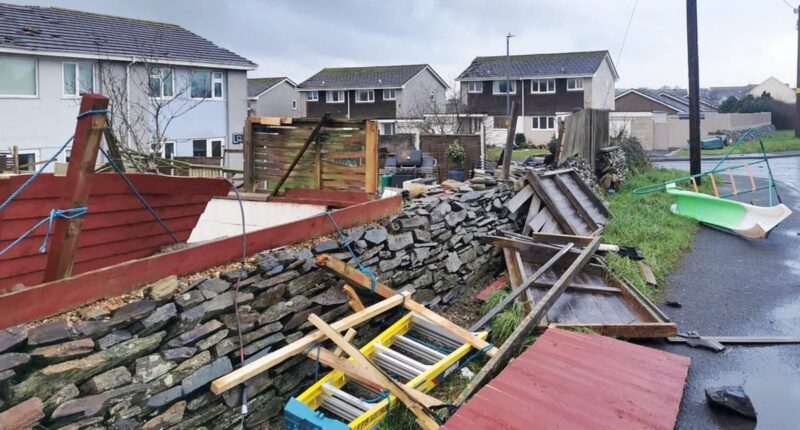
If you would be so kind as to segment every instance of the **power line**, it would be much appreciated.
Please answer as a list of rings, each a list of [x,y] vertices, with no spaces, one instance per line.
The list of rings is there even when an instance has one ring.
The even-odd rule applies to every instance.
[[[638,0],[636,0],[632,9],[626,28],[616,62],[615,67],[619,68],[620,59],[626,43],[634,15],[638,5]],[[612,88],[608,88],[605,96],[604,101],[602,106],[606,105],[608,97]]]
[[[784,3],[788,6],[794,11],[797,12],[797,8],[791,4],[786,0],[783,0]]]

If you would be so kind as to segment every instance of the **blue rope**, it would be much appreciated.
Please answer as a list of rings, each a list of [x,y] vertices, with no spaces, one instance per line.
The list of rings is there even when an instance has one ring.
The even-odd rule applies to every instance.
[[[365,402],[375,404],[373,403],[378,403],[384,400],[385,398],[388,402],[387,411],[391,409],[392,405],[391,400],[390,393],[387,389],[382,391],[378,392],[377,396],[373,398],[369,399],[364,399]]]
[[[303,355],[307,355],[312,349],[316,348],[317,351],[316,356],[315,377],[314,376],[315,381],[319,379],[320,359],[321,347],[321,343],[315,342],[305,350]]]
[[[471,361],[475,358],[479,356],[483,355],[489,350],[494,347],[494,345],[490,343],[484,347],[477,351],[476,351],[466,359],[458,366],[458,370],[464,367]]]
[[[48,216],[38,222],[19,237],[0,251],[0,256],[4,254],[15,246],[44,224],[49,223],[42,243],[39,249],[39,253],[45,253],[49,237],[52,231],[53,221],[56,218],[60,218],[69,220],[83,216],[88,212],[88,208],[84,207],[80,207],[76,208],[60,210],[53,209]]]
[[[77,116],[77,120],[87,116],[99,114],[105,114],[110,113],[110,109],[92,109],[94,110],[89,110],[81,113]]]
[[[371,293],[375,293],[378,280],[377,274],[362,264],[362,263],[350,246],[350,242],[344,234],[342,230],[338,225],[330,212],[324,212],[336,229],[341,241],[342,241],[356,263],[360,272],[368,276],[371,282],[370,289]]]
[[[150,205],[148,203],[128,178],[117,165],[104,149],[101,146],[99,149],[109,162],[112,167],[116,172],[125,182],[139,200],[161,226],[170,236],[175,243],[179,243],[178,239]]]

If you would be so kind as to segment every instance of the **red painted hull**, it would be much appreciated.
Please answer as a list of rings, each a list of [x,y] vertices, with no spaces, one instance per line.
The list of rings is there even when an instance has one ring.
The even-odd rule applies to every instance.
[[[73,274],[78,274],[137,258],[152,255],[164,246],[171,244],[172,240],[118,175],[110,174],[95,174],[89,199],[88,207],[78,245]],[[224,179],[178,177],[138,174],[128,174],[127,176],[179,240],[186,241],[210,199],[215,196],[226,196],[230,186]],[[0,250],[5,247],[50,213],[50,209],[62,209],[66,178],[43,173],[0,214]],[[29,286],[43,282],[47,255],[39,252],[47,227],[46,223],[0,257],[0,291],[20,283]],[[0,201],[4,201],[28,179],[29,175],[0,178]]]

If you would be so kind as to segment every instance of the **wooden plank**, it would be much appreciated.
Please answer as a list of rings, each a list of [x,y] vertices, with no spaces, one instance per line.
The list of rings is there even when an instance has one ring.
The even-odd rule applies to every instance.
[[[245,120],[243,131],[243,141],[244,139],[243,150],[244,188],[245,192],[256,192],[256,181],[254,173],[255,159],[256,156],[254,150],[255,148],[253,143],[252,118],[248,116]]]
[[[658,287],[658,282],[650,266],[641,260],[637,262],[644,281],[648,284],[654,287]]]
[[[479,320],[470,327],[470,331],[477,331],[484,327],[493,318],[518,296],[530,288],[532,284],[548,270],[564,255],[575,245],[570,243],[565,246],[547,262],[538,269],[517,288],[513,290],[493,308],[479,319]]]
[[[558,244],[575,243],[576,245],[585,246],[589,244],[593,239],[593,237],[585,236],[569,235],[552,233],[536,232],[532,232],[530,235],[533,241],[551,244]]]
[[[91,188],[100,143],[106,124],[106,113],[83,116],[77,120],[76,127],[66,179],[65,190],[70,196],[64,196],[61,205],[57,209],[69,209],[86,207]],[[53,222],[53,228],[45,271],[45,282],[71,276],[83,220],[82,215],[72,219],[56,218]],[[109,107],[108,97],[98,94],[84,94],[82,98],[79,112],[83,114],[93,110],[104,111]]]
[[[449,333],[470,344],[478,350],[484,350],[486,354],[490,356],[494,354],[496,350],[486,341],[474,335],[469,331],[456,325],[412,299],[406,299],[403,305],[408,310],[414,312],[427,319]],[[328,254],[320,254],[315,259],[315,264],[335,274],[346,281],[351,285],[357,286],[372,291],[371,279],[364,273],[342,261]],[[377,281],[373,292],[382,297],[391,297],[399,293]]]
[[[515,137],[516,135],[516,128],[518,107],[516,101],[511,101],[510,119],[509,126],[507,130],[506,143],[503,152],[501,179],[504,180],[509,180],[510,167]]]
[[[547,293],[537,302],[535,307],[523,320],[496,353],[461,393],[456,401],[456,405],[461,405],[486,383],[493,378],[521,347],[529,333],[538,325],[549,309],[581,270],[592,258],[601,240],[597,236],[589,246],[585,247],[581,253]]]
[[[319,142],[315,142],[315,158],[314,162],[315,170],[316,184],[318,189],[322,189],[322,160],[321,145]]]
[[[608,208],[597,196],[594,192],[580,177],[572,168],[570,174],[574,183],[579,187],[590,201],[594,204],[595,208],[603,214],[608,219],[613,218],[613,214]]]
[[[348,304],[353,311],[359,311],[365,308],[358,295],[350,285],[345,284],[342,288],[349,299]]]
[[[545,206],[547,207],[558,222],[561,228],[569,234],[577,234],[567,219],[565,215],[552,199],[543,186],[538,176],[528,169],[525,174],[528,182],[536,193],[542,200]]]
[[[724,344],[758,345],[789,344],[796,344],[800,343],[800,337],[786,336],[701,336],[701,338],[718,342]],[[675,343],[686,343],[689,339],[678,336],[671,336],[667,338],[667,341]]]
[[[350,328],[346,331],[344,337],[346,341],[351,342],[354,338],[357,333],[356,329]],[[341,348],[337,347],[336,348],[333,353],[335,356],[340,357],[343,353],[344,352]],[[359,311],[363,310],[363,308],[358,310]]]
[[[534,189],[527,185],[526,185],[505,204],[506,208],[508,208],[509,212],[513,213],[520,209],[531,197],[534,193]]]
[[[535,217],[539,213],[541,206],[541,200],[538,196],[534,194],[531,199],[528,212],[523,230],[523,234],[527,235],[531,232],[531,228],[530,224]]]
[[[304,353],[309,347],[321,342],[328,338],[322,331],[317,330],[289,344],[237,369],[232,372],[213,381],[211,385],[211,391],[218,395],[233,388],[242,383],[262,373],[286,360],[296,355]],[[339,332],[352,328],[402,304],[403,300],[411,295],[408,293],[404,293],[383,300],[361,311],[350,315],[334,323],[330,326],[334,331]]]
[[[612,287],[597,286],[580,283],[571,283],[568,287],[570,290],[587,292],[592,293],[600,293],[621,294],[622,290],[618,288]],[[550,288],[555,284],[551,282],[534,282],[531,287],[540,288]]]
[[[293,169],[300,160],[310,144],[314,141],[320,129],[328,120],[330,116],[330,113],[325,113],[322,118],[317,124],[305,141],[303,146],[297,155],[292,164],[275,186],[271,194],[272,195],[276,195],[286,180],[292,172]]]
[[[405,386],[390,377],[382,370],[375,365],[362,353],[354,346],[348,342],[333,328],[316,315],[312,313],[309,317],[308,320],[338,346],[342,348],[350,357],[358,365],[376,382],[390,391],[390,393],[399,399],[416,417],[418,422],[423,429],[428,430],[434,430],[439,428],[440,426],[428,412],[427,408],[408,394]]]
[[[519,287],[527,277],[525,273],[519,253],[515,250],[503,248],[503,250],[507,271],[512,289]],[[525,292],[526,294],[524,298],[520,297],[519,296],[518,301],[522,306],[526,313],[530,311],[533,302],[532,293],[529,288]]]
[[[552,178],[558,188],[573,207],[581,219],[589,226],[589,230],[597,230],[600,226],[591,216],[587,210],[574,194],[573,194],[571,189],[566,185],[560,175],[554,175]]]
[[[378,123],[375,121],[366,121],[365,128],[366,135],[365,140],[366,146],[365,150],[366,154],[366,162],[365,171],[366,175],[364,188],[367,193],[373,195],[377,194],[378,184],[378,145]]]
[[[664,322],[649,323],[637,322],[639,323],[625,324],[589,323],[569,323],[565,324],[555,323],[550,324],[549,327],[553,328],[568,329],[586,329],[591,330],[601,335],[610,337],[631,339],[640,338],[664,338],[674,336],[677,332],[677,325],[673,323],[662,323]]]

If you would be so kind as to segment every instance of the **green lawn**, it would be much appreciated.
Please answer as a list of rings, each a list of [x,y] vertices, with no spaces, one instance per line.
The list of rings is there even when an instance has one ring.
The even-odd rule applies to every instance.
[[[769,153],[800,150],[800,139],[794,138],[794,130],[780,130],[768,136],[761,138],[764,144],[765,150]],[[743,143],[732,153],[760,153],[761,150],[758,139]],[[703,150],[702,155],[718,155],[727,153],[730,149],[730,146],[725,148],[716,150]],[[674,154],[678,156],[689,156],[689,149],[683,149]]]
[[[544,148],[536,148],[534,149],[520,149],[512,151],[512,159],[515,161],[523,161],[532,155],[545,155],[550,154],[548,150]],[[502,148],[495,147],[487,149],[486,156],[490,160],[497,161],[502,151]]]

